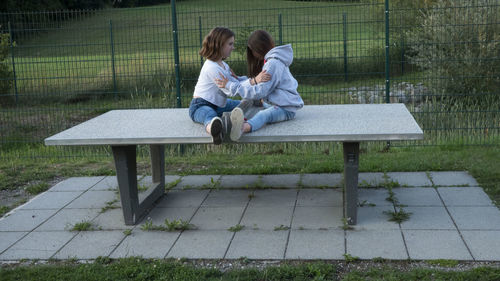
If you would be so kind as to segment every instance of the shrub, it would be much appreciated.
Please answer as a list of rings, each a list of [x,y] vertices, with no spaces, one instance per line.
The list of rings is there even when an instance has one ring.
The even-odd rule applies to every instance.
[[[12,84],[12,72],[10,69],[8,58],[9,54],[9,34],[0,34],[0,104],[6,103],[9,99],[8,94],[9,94],[9,90]]]
[[[492,94],[498,98],[498,91],[500,84],[498,56],[500,52],[500,25],[496,21],[499,17],[499,10],[497,5],[491,5],[496,1],[486,0],[475,0],[468,6],[459,5],[453,6],[449,0],[439,0],[433,8],[426,10],[421,23],[414,29],[408,32],[407,38],[411,38],[415,41],[409,44],[414,53],[413,57],[408,57],[410,62],[427,71],[433,79],[429,81],[428,86],[437,94],[445,94],[450,96],[444,100],[451,104],[458,102],[465,105],[482,104],[492,100],[484,94]]]

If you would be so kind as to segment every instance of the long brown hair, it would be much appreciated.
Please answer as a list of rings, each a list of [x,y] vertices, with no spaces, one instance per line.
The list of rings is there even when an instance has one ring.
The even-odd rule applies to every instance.
[[[210,31],[208,35],[206,35],[202,43],[202,47],[199,52],[200,55],[204,57],[213,61],[218,61],[219,59],[223,59],[222,54],[222,48],[225,42],[230,38],[235,36],[234,32],[227,28],[223,27],[216,27]]]
[[[249,36],[247,44],[247,55],[248,73],[249,77],[254,77],[258,75],[262,70],[264,63],[264,57],[271,49],[275,47],[274,41],[271,35],[267,32],[263,30],[256,30]],[[253,52],[258,53],[259,57],[254,56]]]

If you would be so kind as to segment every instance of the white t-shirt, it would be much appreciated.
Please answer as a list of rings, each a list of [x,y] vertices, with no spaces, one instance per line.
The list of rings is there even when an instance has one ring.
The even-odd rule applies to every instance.
[[[195,88],[193,96],[200,97],[213,104],[219,107],[224,107],[228,96],[233,96],[230,91],[224,88],[219,88],[215,83],[215,78],[220,78],[221,73],[223,75],[231,81],[243,81],[249,78],[245,76],[241,76],[236,79],[231,75],[231,71],[227,63],[222,61],[224,68],[222,67],[216,62],[207,59],[203,65]]]

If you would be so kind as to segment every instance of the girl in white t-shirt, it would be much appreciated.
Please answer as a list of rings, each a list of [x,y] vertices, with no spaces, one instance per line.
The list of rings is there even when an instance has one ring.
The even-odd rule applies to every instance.
[[[248,79],[246,76],[237,77],[227,64],[223,60],[229,57],[234,48],[234,32],[227,28],[221,27],[215,27],[204,39],[199,54],[207,59],[206,60],[201,70],[189,108],[189,114],[192,120],[195,122],[204,124],[206,131],[212,136],[213,144],[221,144],[223,128],[221,117],[224,112],[230,112],[239,105],[240,101],[227,98],[230,94],[228,90],[219,88],[214,82],[216,77],[220,77],[221,74],[230,81],[238,81],[242,82]],[[250,79],[250,83],[266,82],[270,79],[270,75],[262,72],[253,79]]]

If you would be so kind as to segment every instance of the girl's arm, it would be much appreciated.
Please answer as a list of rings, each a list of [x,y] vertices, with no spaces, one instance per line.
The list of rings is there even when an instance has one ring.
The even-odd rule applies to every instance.
[[[232,95],[238,94],[245,99],[251,99],[255,100],[264,98],[276,88],[279,83],[280,77],[283,70],[284,65],[278,61],[273,60],[267,63],[264,68],[271,76],[270,81],[254,85],[251,84],[250,80],[245,81],[241,83],[230,81],[218,79],[216,82],[217,86],[227,88]]]

